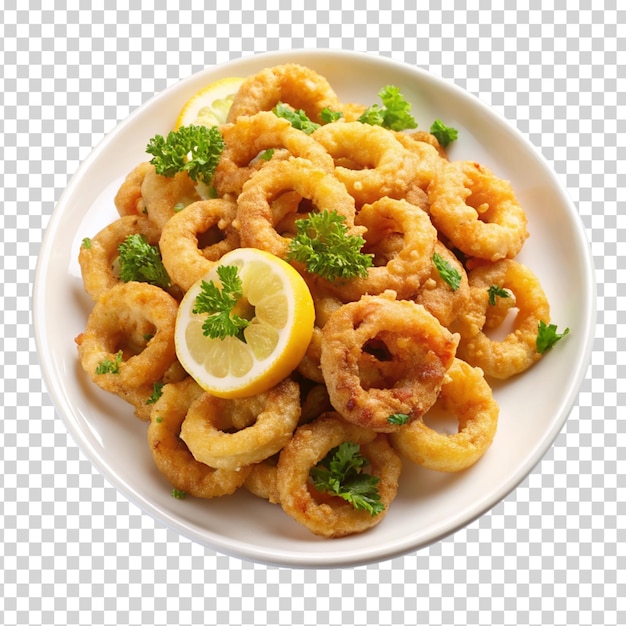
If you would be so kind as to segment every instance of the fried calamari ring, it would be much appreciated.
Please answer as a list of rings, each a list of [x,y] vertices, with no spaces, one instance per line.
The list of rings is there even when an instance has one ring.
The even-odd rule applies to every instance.
[[[244,80],[234,98],[226,120],[231,123],[243,115],[250,116],[262,111],[269,111],[280,102],[290,105],[293,109],[303,109],[310,119],[318,123],[322,122],[320,112],[327,107],[335,111],[339,110],[340,102],[327,79],[310,68],[294,63],[288,63],[264,69]]]
[[[325,382],[320,368],[322,334],[321,330],[332,312],[338,308],[343,304],[339,299],[334,296],[329,294],[326,288],[327,282],[318,281],[313,277],[307,274],[306,277],[313,297],[315,309],[315,322],[312,337],[309,345],[305,354],[297,368],[298,372],[307,379],[320,383]]]
[[[193,455],[195,459],[213,467],[228,469],[235,469],[264,460],[279,451],[291,437],[301,413],[298,384],[288,378],[263,394],[248,398],[227,400],[218,398],[206,393],[192,404],[181,427],[181,437]],[[243,419],[244,429],[228,432],[233,426],[233,414],[239,414],[239,419]]]
[[[128,174],[118,190],[114,198],[114,204],[120,216],[131,215],[141,215],[145,213],[145,207],[142,195],[142,185],[146,174],[152,167],[148,161],[141,163],[137,166]]]
[[[453,246],[470,256],[493,261],[504,258],[513,258],[519,253],[528,236],[526,215],[516,198],[510,183],[497,177],[487,167],[471,161],[453,161],[441,167],[428,188],[431,218],[436,228],[448,238]]]
[[[454,254],[441,242],[437,240],[434,250],[448,265],[458,272],[461,278],[458,288],[453,289],[447,281],[443,279],[441,274],[433,262],[430,276],[420,287],[414,299],[418,304],[422,304],[429,312],[437,318],[442,325],[449,328],[457,318],[464,310],[468,304],[470,296],[470,290],[466,270]]]
[[[335,175],[346,187],[351,195],[355,198],[357,206],[367,203],[371,203],[385,196],[396,198],[402,198],[418,175],[430,180],[434,174],[434,165],[439,158],[434,148],[423,143],[424,159],[420,160],[412,151],[406,149],[396,138],[393,133],[379,126],[373,126],[358,122],[330,123],[317,129],[311,136],[322,145],[335,161]],[[430,148],[431,154],[427,154]]]
[[[398,132],[397,135],[398,138],[404,146],[410,149],[416,148],[419,153],[420,146],[415,146],[415,144],[425,143],[433,147],[442,159],[448,160],[448,157],[445,148],[443,148],[436,137],[432,134],[426,131],[416,131],[411,133]]]
[[[359,210],[354,223],[367,229],[364,235],[365,243],[362,250],[365,253],[374,253],[374,266],[367,269],[367,277],[357,277],[348,281],[337,281],[335,288],[336,295],[345,302],[357,300],[364,294],[375,295],[387,290],[394,290],[400,300],[415,294],[421,284],[431,273],[431,259],[437,237],[437,232],[426,213],[404,200],[397,200],[386,197],[364,206]],[[387,245],[389,241],[397,242],[398,237],[400,242],[395,253],[389,258],[378,258],[375,253],[379,246]]]
[[[326,538],[341,537],[365,531],[381,522],[396,496],[402,461],[389,444],[386,436],[347,422],[334,412],[328,412],[311,423],[299,427],[280,454],[277,469],[277,483],[280,504],[286,513],[315,534]],[[338,497],[320,493],[313,486],[309,477],[310,470],[318,464],[330,450],[349,440],[360,445],[360,453],[367,458],[371,466],[366,472],[379,478],[378,491],[385,509],[373,517],[368,511],[355,509],[351,504]]]
[[[514,260],[503,259],[493,264],[478,267],[468,273],[471,298],[467,312],[458,319],[458,330],[461,335],[458,351],[458,355],[469,363],[482,369],[487,376],[499,379],[506,379],[526,370],[543,356],[537,351],[536,342],[539,322],[549,323],[550,317],[550,309],[548,300],[538,278],[528,267]],[[491,326],[489,319],[492,313],[492,307],[489,303],[489,288],[495,286],[508,290],[514,294],[517,313],[512,324],[512,330],[501,340],[494,340],[483,331]],[[503,313],[500,307],[493,307],[493,313],[501,322]]]
[[[258,497],[266,500],[273,504],[278,504],[280,499],[277,482],[277,465],[278,455],[275,455],[263,461],[246,467],[251,470],[244,482],[244,487],[254,495]]]
[[[286,161],[270,162],[258,172],[245,185],[237,200],[238,210],[235,225],[239,228],[242,246],[260,248],[282,258],[286,257],[290,239],[277,232],[276,227],[286,217],[282,211],[274,210],[273,202],[283,194],[294,191],[307,200],[320,212],[326,209],[330,212],[334,211],[343,216],[350,233],[357,233],[363,230],[354,227],[355,208],[353,199],[347,192],[344,186],[331,174],[316,167],[307,160],[294,157]]]
[[[273,113],[264,111],[251,116],[240,116],[235,123],[224,125],[220,129],[225,142],[225,146],[213,178],[213,183],[219,195],[232,194],[236,196],[241,192],[244,184],[266,161],[256,158],[267,150],[286,149],[288,154],[307,159],[321,169],[331,172],[334,166],[332,158],[318,142],[303,132],[294,128],[288,120],[278,117]]]
[[[195,460],[179,436],[182,423],[191,404],[204,393],[190,376],[181,382],[165,385],[162,390],[162,395],[153,406],[147,435],[149,447],[156,466],[173,487],[195,497],[210,498],[233,494],[242,485],[252,469],[247,466],[238,470],[216,469]]]
[[[172,177],[167,177],[157,174],[152,165],[145,175],[141,190],[146,214],[159,230],[162,230],[168,220],[176,214],[177,210],[201,199],[196,189],[196,183],[191,179],[186,171],[179,172]]]
[[[363,296],[359,301],[346,304],[331,315],[322,332],[321,367],[333,407],[347,420],[360,426],[380,432],[391,432],[399,428],[387,420],[392,414],[406,414],[411,421],[424,414],[435,403],[447,371],[454,359],[458,337],[453,335],[420,305],[408,300],[396,300],[394,292],[387,292],[379,296]]]
[[[117,219],[97,233],[94,237],[90,239],[88,245],[81,245],[78,258],[85,291],[95,301],[106,291],[120,282],[116,268],[116,261],[119,255],[118,246],[125,241],[128,236],[135,234],[140,234],[144,236],[150,245],[157,245],[159,241],[159,231],[148,218],[135,215],[128,215]]]
[[[448,472],[456,472],[466,469],[475,463],[482,457],[493,441],[497,428],[499,409],[491,390],[480,369],[471,366],[460,359],[456,359],[448,372],[447,379],[443,386],[435,407],[444,413],[456,416],[458,420],[458,432],[451,434],[441,433],[426,425],[423,418],[414,421],[389,435],[393,446],[410,461],[429,469]]]
[[[237,206],[234,201],[226,199],[212,199],[195,202],[178,212],[170,218],[163,228],[160,239],[160,247],[164,266],[172,280],[185,291],[195,282],[206,274],[219,260],[227,252],[239,247],[239,235],[232,223],[236,216]]]
[[[176,300],[165,291],[148,283],[129,282],[118,284],[107,291],[98,299],[87,320],[86,330],[76,338],[81,365],[92,381],[104,390],[122,394],[147,386],[159,381],[176,360],[174,340],[174,331],[178,305]]]

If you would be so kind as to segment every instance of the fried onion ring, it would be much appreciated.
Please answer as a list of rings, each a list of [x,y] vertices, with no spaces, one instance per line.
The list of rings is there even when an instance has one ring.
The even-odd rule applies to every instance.
[[[128,236],[135,234],[140,234],[144,236],[150,245],[157,245],[159,241],[159,231],[148,218],[135,215],[128,215],[117,219],[97,233],[90,241],[89,245],[81,245],[78,258],[85,291],[95,301],[109,289],[120,282],[116,269],[116,261],[119,255],[118,246],[125,241]]]
[[[399,457],[389,444],[386,436],[347,422],[334,412],[324,414],[314,422],[298,427],[293,437],[280,453],[277,469],[277,482],[280,504],[286,513],[315,534],[326,538],[341,537],[365,531],[381,522],[396,496],[402,464]],[[385,511],[373,516],[366,510],[357,510],[349,503],[340,498],[321,494],[310,484],[309,471],[322,460],[329,451],[345,441],[350,441],[360,445],[360,453],[367,458],[371,465],[368,473],[379,478],[378,490]]]
[[[295,191],[303,198],[309,199],[317,210],[335,211],[345,217],[345,223],[351,234],[361,232],[354,224],[355,208],[353,199],[347,192],[344,186],[331,174],[316,167],[307,160],[294,157],[286,161],[270,162],[258,172],[245,185],[239,197],[236,224],[240,231],[241,245],[259,248],[282,258],[286,256],[290,239],[277,232],[276,226],[285,216],[281,211],[274,211],[273,202],[283,194]],[[286,203],[288,208],[294,205]],[[286,208],[283,203],[280,208]]]
[[[426,425],[423,418],[414,421],[389,435],[393,446],[410,461],[429,469],[447,472],[456,472],[466,469],[475,463],[482,457],[493,441],[497,427],[499,412],[498,406],[480,368],[476,368],[457,358],[449,369],[447,379],[441,389],[440,395],[435,406],[442,410],[444,414],[452,414],[458,418],[458,432],[451,434],[441,433]]]
[[[80,361],[84,370],[99,387],[114,393],[128,393],[159,381],[176,360],[174,340],[174,331],[178,305],[176,300],[165,291],[148,283],[129,282],[119,284],[106,291],[97,301],[88,318],[85,331],[76,337]],[[98,373],[101,363],[117,364],[117,371]],[[121,350],[121,363],[117,357]]]
[[[243,115],[251,116],[261,111],[269,111],[279,102],[285,103],[296,109],[303,109],[310,119],[318,123],[322,122],[320,112],[327,107],[335,111],[339,110],[340,102],[327,79],[312,69],[295,63],[288,63],[264,69],[244,80],[234,98],[226,122],[232,122]]]
[[[235,123],[222,126],[221,130],[225,145],[212,182],[220,195],[229,194],[239,195],[245,182],[266,162],[260,159],[255,160],[258,155],[269,149],[286,149],[288,154],[310,160],[313,164],[321,169],[331,172],[334,165],[333,160],[320,143],[301,131],[294,128],[288,120],[277,117],[274,113],[263,111],[251,116],[240,116]]]
[[[172,280],[185,291],[195,282],[202,277],[217,263],[224,253],[239,247],[239,235],[232,223],[236,216],[237,206],[234,201],[226,199],[212,199],[194,202],[170,218],[163,228],[159,242],[164,266]],[[202,240],[207,240],[207,244],[203,246]]]
[[[359,301],[346,304],[331,315],[322,331],[321,367],[333,407],[348,421],[379,432],[391,432],[399,428],[387,420],[393,414],[406,414],[412,421],[424,414],[435,403],[447,371],[454,359],[458,337],[453,335],[420,305],[408,300],[396,300],[394,292],[387,292],[378,296],[363,296]]]
[[[162,394],[153,407],[147,435],[151,453],[157,467],[173,487],[195,497],[210,498],[231,494],[241,487],[251,471],[248,466],[238,470],[216,469],[195,460],[179,436],[181,426],[192,403],[205,392],[189,377],[183,381],[166,385],[162,388]]]
[[[227,400],[218,398],[206,393],[192,404],[181,427],[181,437],[193,455],[195,459],[213,467],[228,469],[237,469],[246,465],[259,462],[278,452],[291,437],[301,413],[298,384],[288,378],[265,393],[249,398]],[[243,414],[243,428],[234,432],[227,431],[233,427],[233,417],[235,413]]]
[[[516,198],[510,183],[495,176],[489,168],[471,161],[452,161],[441,167],[428,187],[431,218],[436,228],[448,238],[453,246],[470,256],[493,261],[504,258],[513,258],[519,253],[528,236],[526,215]]]
[[[526,370],[543,356],[536,350],[536,341],[539,321],[543,321],[547,324],[550,320],[550,309],[548,300],[538,278],[528,267],[514,260],[504,259],[490,265],[480,266],[469,272],[468,277],[470,288],[471,299],[466,313],[459,318],[457,327],[461,337],[457,354],[469,363],[482,369],[486,376],[498,379],[506,379]],[[488,321],[492,314],[488,291],[491,286],[497,286],[514,293],[517,312],[510,331],[502,340],[493,340],[484,331],[494,325]],[[500,307],[493,307],[493,313],[502,322],[502,311]]]

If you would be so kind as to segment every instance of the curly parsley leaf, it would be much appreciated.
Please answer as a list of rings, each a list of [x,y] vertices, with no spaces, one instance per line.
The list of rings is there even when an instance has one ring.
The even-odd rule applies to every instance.
[[[321,120],[325,123],[332,123],[337,121],[343,117],[343,113],[339,111],[334,111],[328,107],[324,107],[320,112],[320,116]]]
[[[406,414],[400,413],[396,413],[391,415],[387,419],[387,423],[395,425],[403,425],[409,422],[410,416]]]
[[[496,297],[506,298],[510,298],[510,293],[505,289],[499,286],[495,285],[491,285],[488,289],[489,301],[488,299],[490,305],[495,306],[496,302]]]
[[[83,238],[81,243],[81,247],[85,249],[90,249],[92,246],[92,242],[91,238],[87,237]]]
[[[132,281],[149,283],[165,289],[171,286],[171,280],[163,264],[158,246],[151,246],[142,234],[131,234],[118,246],[119,260],[119,277],[121,281],[126,282]]]
[[[292,127],[302,131],[306,134],[310,134],[316,130],[320,125],[310,120],[303,109],[299,109],[295,110],[282,102],[278,102],[274,108],[273,111],[277,117],[286,119],[291,123]]]
[[[114,360],[108,358],[104,359],[98,363],[95,372],[97,375],[110,374],[119,374],[119,367],[123,360],[123,354],[121,350],[115,354]]]
[[[330,450],[318,465],[310,470],[310,475],[317,490],[342,498],[351,504],[356,510],[365,510],[374,516],[384,511],[384,505],[380,500],[378,489],[379,478],[366,473],[362,470],[370,463],[360,452],[360,446],[353,442],[347,441]]]
[[[367,269],[373,265],[373,255],[361,253],[365,240],[359,235],[350,235],[345,224],[345,217],[334,211],[324,210],[320,212],[313,212],[306,218],[296,221],[297,232],[290,242],[287,256],[287,260],[293,260],[304,263],[309,271],[332,281],[338,278],[345,279],[367,276]]]
[[[387,85],[377,93],[382,102],[383,106],[375,104],[368,108],[358,119],[358,121],[364,123],[372,125],[377,125],[391,130],[398,131],[417,128],[417,123],[410,112],[411,105],[403,96],[398,87]]]
[[[221,285],[221,289],[212,281],[208,282],[203,280],[201,284],[201,292],[197,295],[192,312],[198,314],[208,314],[202,325],[204,335],[213,338],[224,339],[228,336],[233,336],[243,340],[243,330],[251,323],[246,319],[232,312],[242,296],[242,283],[237,266],[222,265],[217,268],[217,272]]]
[[[458,138],[458,130],[452,127],[445,125],[440,119],[436,119],[430,127],[430,133],[436,137],[442,147],[446,147]]]
[[[538,353],[542,354],[554,346],[559,341],[569,333],[569,328],[567,328],[561,333],[557,333],[557,325],[553,324],[547,324],[541,320],[538,325],[538,334],[536,340],[536,348]]]
[[[187,494],[184,490],[176,489],[178,488],[173,488],[171,492],[171,496],[176,499],[181,500],[185,499]]]
[[[458,270],[451,265],[447,260],[443,258],[440,254],[435,252],[433,255],[432,260],[442,279],[455,291],[460,287],[462,277]]]
[[[161,135],[157,135],[151,139],[146,149],[147,153],[153,155],[150,163],[154,165],[157,174],[168,177],[172,177],[182,171],[186,171],[194,182],[203,182],[208,185],[211,181],[224,147],[223,138],[217,126],[210,127],[190,125],[181,127],[175,131],[170,131],[166,138]]]

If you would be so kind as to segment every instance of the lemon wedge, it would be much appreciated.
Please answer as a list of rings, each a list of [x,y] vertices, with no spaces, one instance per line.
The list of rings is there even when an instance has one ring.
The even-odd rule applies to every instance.
[[[182,126],[191,125],[198,125],[213,126],[222,124],[226,122],[226,118],[234,97],[244,79],[235,77],[230,77],[216,81],[201,89],[186,102],[181,109],[175,123],[175,130]]]
[[[239,248],[226,253],[206,275],[191,286],[180,303],[176,321],[175,342],[178,359],[185,369],[203,389],[218,397],[229,398],[247,397],[267,391],[289,375],[303,358],[312,337],[315,314],[312,296],[305,282],[298,272],[285,261],[267,252],[254,248]],[[209,313],[195,313],[196,299],[203,289],[203,281],[222,288],[217,269],[225,266],[236,266],[241,283],[241,293],[230,314],[245,318],[249,322],[242,332],[242,338],[233,335],[213,338],[204,334],[203,325]]]

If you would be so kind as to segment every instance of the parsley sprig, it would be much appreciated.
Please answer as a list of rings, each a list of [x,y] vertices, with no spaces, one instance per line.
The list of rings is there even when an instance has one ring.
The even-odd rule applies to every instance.
[[[112,374],[120,374],[120,366],[123,361],[123,354],[121,350],[120,350],[114,355],[114,359],[106,358],[99,362],[97,365],[95,372],[97,375]]]
[[[404,97],[397,86],[387,85],[377,93],[382,102],[383,106],[375,104],[366,109],[362,115],[358,118],[358,121],[367,124],[381,126],[390,130],[399,131],[417,128],[417,123],[410,112],[411,105]]]
[[[492,285],[487,289],[488,293],[488,300],[490,305],[495,306],[496,302],[496,297],[505,298],[510,298],[510,293],[505,289],[497,285]]]
[[[238,272],[238,267],[233,265],[224,265],[217,268],[217,272],[221,285],[221,290],[212,280],[208,282],[203,280],[201,284],[201,292],[197,295],[192,312],[196,314],[207,314],[202,326],[204,335],[213,338],[224,339],[229,336],[234,336],[244,341],[243,330],[251,323],[246,319],[232,312],[242,296],[242,282]]]
[[[286,119],[291,123],[292,127],[302,131],[306,134],[310,134],[316,130],[320,125],[310,120],[304,110],[300,109],[294,109],[287,105],[279,101],[274,108],[273,111],[277,117]]]
[[[131,234],[118,246],[119,260],[119,277],[121,281],[126,282],[132,281],[149,283],[165,289],[171,286],[171,280],[163,264],[158,246],[151,246],[142,234]]]
[[[569,333],[569,328],[567,328],[561,333],[557,333],[557,325],[553,324],[547,324],[541,320],[538,325],[538,332],[536,340],[536,348],[538,353],[542,354],[550,349],[559,341]]]
[[[430,133],[436,137],[442,147],[446,147],[458,138],[458,130],[443,123],[440,119],[436,119],[432,124],[430,128]]]
[[[330,212],[326,209],[320,212],[313,212],[308,217],[296,221],[297,232],[290,242],[288,250],[287,259],[304,263],[308,271],[329,280],[333,281],[338,278],[345,279],[367,276],[367,269],[373,265],[373,255],[360,252],[366,241],[359,235],[350,235],[345,224],[345,217],[339,214],[334,210]]]
[[[381,501],[377,486],[380,479],[362,471],[370,463],[360,452],[360,446],[353,442],[347,441],[330,450],[318,465],[310,470],[310,475],[317,490],[342,498],[351,504],[356,510],[365,510],[374,516],[384,511],[384,505]]]
[[[214,171],[217,166],[224,147],[223,138],[217,126],[211,127],[191,125],[181,127],[175,131],[170,131],[166,138],[157,134],[150,141],[146,149],[147,153],[153,155],[150,163],[154,165],[157,174],[172,178],[177,172],[186,171],[194,182],[202,182],[209,186],[212,179]]]
[[[460,287],[462,277],[459,271],[455,268],[443,257],[438,253],[435,252],[432,257],[433,263],[443,281],[449,285],[454,292]]]

